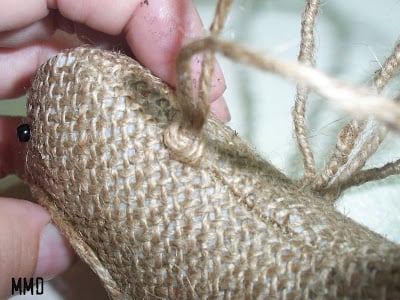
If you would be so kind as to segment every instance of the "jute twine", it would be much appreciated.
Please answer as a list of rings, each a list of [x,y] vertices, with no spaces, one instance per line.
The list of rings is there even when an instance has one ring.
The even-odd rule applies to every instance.
[[[353,122],[341,133],[336,152],[325,169],[318,175],[312,157],[305,158],[307,181],[292,181],[259,156],[230,129],[208,113],[208,95],[213,62],[213,52],[218,51],[234,59],[281,74],[299,84],[296,100],[299,108],[294,111],[298,134],[304,135],[300,148],[309,149],[302,114],[308,92],[314,90],[334,100],[346,110],[351,110],[353,98],[363,95],[370,108],[362,108],[358,116],[373,116],[395,127],[399,109],[396,104],[365,89],[355,88],[332,79],[313,69],[310,54],[299,57],[308,64],[282,62],[271,56],[256,53],[236,44],[219,40],[217,36],[223,24],[231,1],[220,1],[209,37],[193,43],[184,49],[178,59],[178,89],[176,93],[131,58],[119,53],[81,47],[64,52],[52,58],[39,69],[29,92],[27,122],[31,127],[31,139],[28,144],[27,167],[33,194],[50,212],[54,222],[66,236],[80,257],[87,262],[101,279],[113,299],[144,298],[257,298],[302,299],[325,298],[395,299],[400,297],[400,251],[399,247],[338,213],[332,206],[330,193],[340,193],[340,188],[326,189],[339,165],[345,165],[343,157],[349,154],[362,127]],[[189,59],[195,52],[206,50],[200,85],[205,86],[196,97],[191,90]],[[315,18],[319,2],[309,1],[303,18]],[[367,171],[357,171],[359,183],[369,176]],[[305,20],[303,26],[314,26],[314,20]],[[301,37],[310,41],[310,30]],[[370,180],[382,172],[374,170]],[[386,176],[393,167],[386,165]],[[305,150],[305,156],[312,154],[312,150]]]

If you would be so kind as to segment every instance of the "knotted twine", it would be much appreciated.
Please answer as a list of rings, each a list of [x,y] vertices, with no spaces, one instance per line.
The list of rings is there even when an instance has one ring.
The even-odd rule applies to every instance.
[[[312,189],[303,187],[288,178],[259,156],[231,130],[212,116],[205,118],[200,130],[189,132],[192,118],[186,119],[173,91],[132,59],[119,53],[87,48],[76,48],[53,57],[40,68],[29,92],[27,121],[30,125],[32,137],[27,149],[27,167],[33,194],[50,212],[54,222],[66,236],[78,254],[99,276],[112,297],[116,299],[168,297],[173,298],[296,298],[343,297],[366,298],[395,298],[400,296],[400,248],[337,212]],[[207,47],[212,50],[232,53],[244,60],[251,54],[239,47],[233,49],[211,37],[194,43],[192,47]],[[183,149],[188,143],[193,146],[183,151],[193,150],[194,161],[182,159],[176,149]],[[165,145],[174,140],[182,143],[173,149]],[[310,69],[306,76],[312,76],[317,71]],[[286,71],[281,63],[277,69]],[[296,73],[290,77],[297,81]]]

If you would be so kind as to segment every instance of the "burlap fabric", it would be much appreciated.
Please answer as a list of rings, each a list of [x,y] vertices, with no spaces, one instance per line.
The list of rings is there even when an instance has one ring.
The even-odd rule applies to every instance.
[[[170,126],[179,116],[173,91],[132,59],[122,54],[87,48],[78,48],[55,56],[40,68],[29,93],[27,122],[31,127],[32,136],[27,153],[27,167],[34,196],[49,210],[55,223],[69,240],[79,255],[99,276],[112,297],[116,299],[141,298],[252,298],[306,299],[329,298],[391,299],[400,298],[400,248],[336,212],[331,204],[308,189],[297,185],[261,158],[230,129],[210,116],[199,140],[195,143],[178,128],[174,132]],[[173,138],[178,143],[193,142],[193,153],[204,147],[198,164],[180,162],[165,145],[165,138]]]

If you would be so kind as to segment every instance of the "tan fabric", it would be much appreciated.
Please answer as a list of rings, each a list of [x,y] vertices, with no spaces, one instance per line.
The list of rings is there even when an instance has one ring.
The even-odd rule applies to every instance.
[[[28,145],[27,164],[33,193],[51,213],[54,221],[65,234],[83,260],[87,262],[100,277],[114,299],[133,298],[256,298],[303,299],[352,297],[366,299],[400,299],[400,248],[336,212],[330,203],[290,180],[256,154],[228,128],[212,117],[208,119],[200,140],[192,141],[196,148],[203,147],[201,159],[184,164],[172,157],[164,142],[173,131],[169,125],[179,116],[173,92],[132,59],[123,55],[95,49],[78,48],[55,56],[39,69],[29,94],[27,123],[31,124],[32,138]],[[176,143],[186,134],[178,129]]]

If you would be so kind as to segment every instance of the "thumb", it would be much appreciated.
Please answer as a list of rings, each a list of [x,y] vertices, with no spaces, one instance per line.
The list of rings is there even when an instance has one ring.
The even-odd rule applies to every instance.
[[[12,278],[27,277],[42,277],[45,279],[49,279],[62,272],[72,263],[74,255],[72,249],[59,233],[55,227],[51,222],[50,217],[46,211],[38,205],[24,200],[19,200],[7,198],[0,198],[0,300],[10,295]]]

